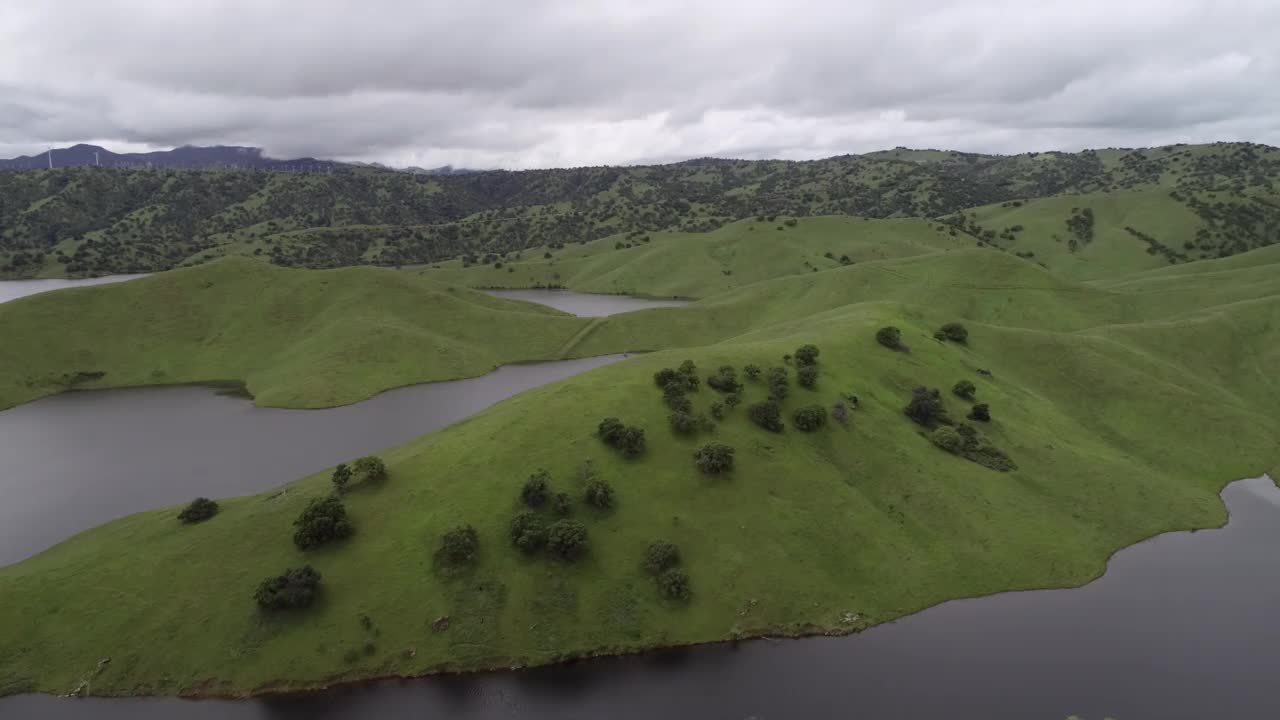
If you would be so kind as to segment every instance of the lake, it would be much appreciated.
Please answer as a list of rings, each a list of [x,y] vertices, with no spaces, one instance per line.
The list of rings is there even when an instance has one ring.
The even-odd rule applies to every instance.
[[[0,303],[7,302],[21,297],[55,290],[81,286],[106,284],[122,282],[147,276],[144,274],[135,274],[131,275],[116,275],[85,279],[49,279],[0,281]]]
[[[570,314],[585,317],[600,317],[656,307],[681,307],[689,304],[688,300],[670,299],[659,300],[617,295],[590,294],[550,289],[500,290],[483,290],[492,296],[515,300],[521,300],[546,305]]]

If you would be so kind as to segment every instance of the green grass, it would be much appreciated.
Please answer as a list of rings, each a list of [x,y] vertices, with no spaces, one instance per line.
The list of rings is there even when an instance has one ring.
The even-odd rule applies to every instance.
[[[863,222],[832,223],[838,229],[793,242],[766,228],[719,231],[763,234],[790,251],[788,269],[682,307],[583,321],[388,270],[288,271],[232,260],[128,284],[30,298],[0,307],[0,327],[26,327],[22,342],[40,341],[39,356],[111,369],[104,381],[148,378],[143,359],[162,358],[172,379],[244,378],[261,399],[317,405],[320,398],[358,397],[420,375],[476,372],[496,362],[633,348],[658,351],[527,392],[385,453],[391,479],[348,496],[357,535],[340,545],[305,554],[292,547],[290,523],[307,501],[329,491],[326,472],[267,493],[224,501],[221,514],[197,527],[177,524],[175,507],[144,512],[95,528],[0,573],[0,686],[66,693],[110,655],[94,693],[238,693],[384,675],[504,667],[740,636],[850,630],[841,618],[855,612],[859,625],[886,621],[948,599],[1015,589],[1075,585],[1098,575],[1111,551],[1163,531],[1223,523],[1222,484],[1274,467],[1280,439],[1280,384],[1270,376],[1280,363],[1280,284],[1270,249],[1191,267],[1129,275],[1111,285],[1076,283],[1002,251],[947,248],[948,238],[926,228],[849,267],[792,273],[796,260],[859,249],[827,246]],[[833,423],[821,432],[768,434],[748,423],[742,407],[696,439],[672,435],[652,373],[692,358],[705,376],[721,364],[769,366],[808,341],[822,348],[817,390],[792,387],[786,410],[855,392],[863,399],[848,428]],[[577,508],[591,535],[591,552],[577,565],[523,557],[508,545],[505,530],[524,478],[540,467],[552,472],[554,489],[579,494],[578,468],[588,460],[617,490],[617,508],[605,516]],[[901,412],[915,385],[940,387],[953,416],[966,409],[948,390],[959,379],[974,380],[995,421],[981,429],[1017,462],[1018,471],[996,473],[935,448]],[[645,247],[564,257],[583,268],[632,253],[596,279],[689,268],[687,277],[650,276],[648,287],[669,290],[708,276],[692,259],[715,256],[714,238],[694,249],[656,235]],[[324,573],[324,598],[309,611],[264,617],[250,599],[259,580],[306,561]],[[695,594],[688,606],[663,602],[639,565],[646,544],[660,538],[679,543]],[[469,575],[440,574],[431,561],[441,533],[464,521],[480,530],[481,560]],[[650,450],[638,460],[625,461],[593,437],[594,425],[610,414],[646,428]],[[690,455],[712,439],[737,448],[737,470],[714,480],[697,474]],[[101,324],[120,345],[84,361],[56,341]],[[971,330],[968,347],[934,341],[933,329],[958,318]],[[873,340],[877,327],[900,326],[910,353],[888,351]],[[482,286],[492,270],[475,268],[425,274]],[[740,238],[725,245],[763,258],[775,248]],[[141,322],[164,331],[130,354]],[[10,356],[0,358],[0,378],[15,384]],[[693,400],[704,411],[716,395],[705,386]],[[935,236],[935,252],[905,252]],[[747,402],[764,397],[762,385],[748,385]],[[430,628],[441,615],[451,618],[447,631]]]

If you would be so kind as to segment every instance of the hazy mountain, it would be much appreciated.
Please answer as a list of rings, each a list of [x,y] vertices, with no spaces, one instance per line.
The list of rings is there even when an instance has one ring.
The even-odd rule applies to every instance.
[[[0,169],[11,170],[45,169],[51,166],[58,168],[98,165],[111,168],[129,168],[150,167],[166,169],[197,169],[217,167],[231,167],[268,170],[315,170],[344,166],[340,162],[310,158],[280,159],[265,156],[260,148],[239,146],[182,146],[171,150],[142,153],[116,153],[95,145],[78,144],[67,148],[55,148],[49,153],[0,160]]]

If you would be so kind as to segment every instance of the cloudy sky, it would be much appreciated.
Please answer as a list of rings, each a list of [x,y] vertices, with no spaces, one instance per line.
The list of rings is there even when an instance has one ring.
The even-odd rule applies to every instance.
[[[526,168],[677,160],[695,156],[809,158],[903,146],[997,152],[1234,140],[1280,143],[1280,0],[980,0],[806,1],[528,0],[451,2],[379,0],[151,0],[0,0],[0,157],[84,141],[124,151],[213,143],[257,145],[278,157],[309,155],[404,165]]]

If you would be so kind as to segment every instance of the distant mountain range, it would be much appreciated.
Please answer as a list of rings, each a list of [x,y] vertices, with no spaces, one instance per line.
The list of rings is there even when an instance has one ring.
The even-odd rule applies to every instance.
[[[289,159],[272,158],[265,155],[261,148],[241,146],[182,146],[171,150],[142,153],[116,153],[96,145],[78,144],[34,155],[0,160],[0,170],[28,170],[88,166],[97,166],[122,169],[148,167],[171,169],[202,169],[224,167],[281,171],[312,171],[355,166],[368,166],[426,175],[452,175],[475,172],[446,165],[428,169],[417,167],[393,168],[377,163],[346,163],[309,157]]]

